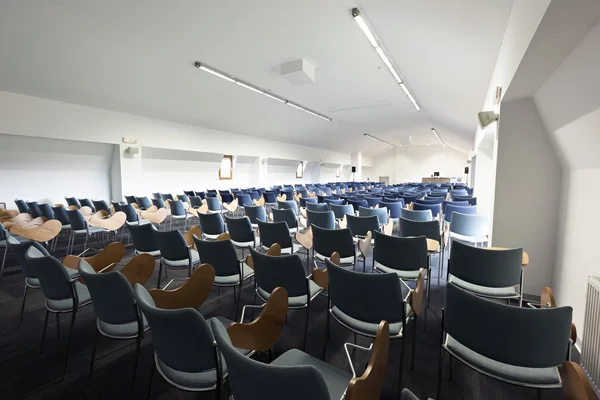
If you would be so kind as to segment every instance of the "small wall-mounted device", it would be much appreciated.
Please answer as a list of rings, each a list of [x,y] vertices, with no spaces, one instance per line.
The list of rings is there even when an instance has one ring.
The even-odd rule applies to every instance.
[[[440,173],[438,172],[434,172],[434,177],[439,177],[440,175]]]
[[[137,144],[137,139],[132,137],[123,137],[122,139],[123,143],[130,144]]]
[[[352,173],[356,173],[356,167],[354,166],[352,166]]]
[[[139,153],[139,147],[127,147],[126,149],[126,153],[129,154],[134,155]]]
[[[483,128],[499,119],[499,114],[498,114],[493,111],[483,111],[478,113],[478,116],[481,127]]]

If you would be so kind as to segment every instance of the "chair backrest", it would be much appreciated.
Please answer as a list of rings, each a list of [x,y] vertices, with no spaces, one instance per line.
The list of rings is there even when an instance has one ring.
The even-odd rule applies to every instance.
[[[35,247],[31,246],[25,253],[26,261],[33,271],[33,273],[39,280],[44,295],[47,299],[54,300],[73,299],[73,291],[69,275],[65,267],[62,263],[52,256],[46,256]]]
[[[394,202],[390,203],[383,201],[379,203],[379,207],[382,208],[386,208],[388,209],[390,218],[396,219],[400,217],[401,210],[403,206],[402,202]]]
[[[171,213],[174,216],[184,216],[186,215],[186,211],[184,207],[183,202],[180,200],[175,201],[171,200],[168,200],[169,202]]]
[[[190,258],[189,251],[187,244],[183,235],[179,230],[165,231],[159,231],[153,228],[153,233],[162,258],[173,261],[188,259]]]
[[[278,243],[282,249],[292,247],[292,242],[288,225],[285,221],[269,223],[268,222],[258,221],[258,226],[260,234],[259,238],[262,245],[268,248],[272,245]]]
[[[38,204],[42,217],[43,216],[49,219],[56,219],[55,214],[53,210],[51,205],[47,203],[40,203],[42,204]]]
[[[92,200],[95,210],[98,211],[102,210],[105,211],[110,214],[110,209],[106,201],[104,200]]]
[[[196,193],[193,191],[183,190],[184,194],[188,196],[188,197],[195,196],[196,196]]]
[[[430,221],[415,221],[403,218],[400,218],[399,223],[399,237],[425,236],[427,238],[440,242],[441,240],[440,226],[439,222],[434,220]]]
[[[402,209],[400,213],[400,217],[405,219],[422,222],[427,221],[431,221],[433,218],[431,210],[414,210]]]
[[[441,213],[441,204],[421,204],[417,202],[416,202],[414,203],[413,204],[413,211],[419,211],[430,210],[433,217],[438,217]]]
[[[160,309],[156,307],[152,298],[146,289],[141,284],[136,284],[134,290],[136,302],[146,317],[152,333],[152,342],[158,359],[171,368],[183,372],[197,373],[217,369],[217,374],[220,374],[212,332],[209,326],[201,314],[193,308],[172,309]]]
[[[98,273],[84,260],[79,260],[79,271],[90,293],[96,317],[102,321],[111,324],[119,324],[130,323],[138,320],[138,315],[137,308],[134,301],[134,293],[130,283],[120,272],[114,271]]]
[[[240,274],[240,265],[236,251],[234,246],[230,240],[206,241],[193,236],[193,239],[195,243],[202,263],[212,265],[215,271],[215,276],[230,276]]]
[[[149,197],[143,196],[145,197],[136,197],[136,202],[138,205],[140,209],[146,209],[151,207],[152,205],[151,201],[147,198]]]
[[[430,194],[426,196],[425,195],[425,199],[417,200],[423,204],[442,204],[445,200],[445,195],[443,194],[436,196]]]
[[[449,203],[446,207],[445,213],[444,214],[444,218],[446,222],[452,222],[452,215],[457,212],[462,214],[471,215],[476,215],[477,211],[477,207],[475,206],[461,206],[450,204]]]
[[[401,197],[407,205],[421,198],[423,198],[417,195],[403,195]]]
[[[164,200],[161,198],[153,198],[152,201],[153,205],[160,209],[161,208],[166,208]]]
[[[162,199],[161,193],[159,192],[152,192],[152,199],[156,199],[160,198]]]
[[[162,193],[161,196],[164,202],[165,201],[170,200],[174,200],[174,198],[172,194],[170,193]]]
[[[454,200],[457,201],[468,201],[469,205],[472,206],[478,205],[477,204],[477,199],[476,197],[468,196],[454,196]]]
[[[19,213],[28,213],[30,212],[29,208],[24,200],[20,199],[15,199],[14,201],[17,206]]]
[[[40,243],[27,241],[21,242],[13,237],[8,235],[7,240],[7,248],[16,258],[18,263],[26,277],[32,278],[36,278],[35,270],[29,264],[25,254],[30,248],[34,248],[31,254],[32,256],[43,257],[51,256],[48,252]],[[0,225],[0,230],[4,228],[1,223]]]
[[[94,212],[97,211],[96,210],[94,205],[90,199],[86,198],[81,198],[79,199],[78,199],[82,207],[84,207],[86,206],[91,208],[93,213]]]
[[[196,195],[200,197],[202,199],[206,199],[207,196],[205,192],[201,191],[195,191]]]
[[[68,217],[70,225],[72,230],[84,230],[88,228],[88,224],[83,215],[78,209],[74,210],[66,210],[66,213]]]
[[[303,263],[299,256],[295,254],[289,255],[272,256],[260,253],[250,247],[254,268],[256,285],[260,288],[270,293],[277,287],[282,287],[286,289],[289,297],[308,295],[308,284]]]
[[[128,204],[136,203],[136,197],[132,195],[127,195],[125,196],[124,196],[127,203]]]
[[[386,267],[402,271],[417,271],[421,268],[427,268],[427,242],[425,236],[409,237],[399,237],[391,236],[378,232],[373,232],[374,242],[374,260]]]
[[[347,202],[343,199],[339,198],[340,199],[325,199],[325,203],[329,205],[331,209],[331,205],[342,205],[346,203]],[[333,195],[336,196],[338,195]]]
[[[248,206],[244,207],[245,214],[250,220],[251,224],[256,224],[258,220],[265,222],[267,221],[267,216],[266,211],[264,206]]]
[[[347,215],[346,218],[347,223],[347,227],[351,230],[353,236],[365,236],[368,231],[380,231],[380,226],[378,217],[374,215],[365,217],[361,216]]]
[[[293,200],[279,201],[278,199],[277,204],[277,208],[280,209],[289,209],[293,210],[295,215],[297,216],[299,211],[297,203]]]
[[[37,202],[33,201],[34,202],[26,202],[26,203],[29,208],[30,213],[32,217],[33,218],[37,218],[41,216],[43,216],[42,215],[41,211]]]
[[[446,207],[449,205],[465,206],[469,206],[468,201],[452,201],[444,200],[442,203],[442,213],[446,214]]]
[[[238,200],[238,205],[241,206],[245,207],[246,206],[252,206],[253,204],[252,200],[249,194],[239,194],[237,198]]]
[[[81,208],[81,205],[79,201],[74,197],[65,197],[65,199],[67,203],[68,206],[76,206],[77,208]]]
[[[223,356],[228,368],[228,378],[232,394],[236,400],[273,399],[300,400],[310,399],[321,400],[329,400],[330,396],[323,377],[315,367],[307,365],[276,366],[256,361],[239,353],[233,346],[226,330],[220,321],[213,318],[210,322],[220,352]]]
[[[311,211],[307,209],[306,214],[307,212],[307,220],[308,226],[314,225],[322,228],[331,230],[335,229],[335,216],[332,211],[320,212],[315,211]]]
[[[286,222],[289,229],[296,228],[298,225],[297,219],[297,215],[292,208],[284,209],[274,208],[272,209],[273,219],[274,222]]]
[[[277,200],[276,199],[276,193],[272,191],[265,191],[263,194],[264,200],[265,198],[265,203],[272,204],[276,204]]]
[[[359,208],[362,207],[368,207],[368,203],[364,200],[360,200],[356,199],[357,200],[348,199],[346,200],[348,204],[352,205],[355,211],[359,211]]]
[[[204,233],[212,235],[218,235],[225,232],[225,228],[223,218],[220,213],[216,214],[204,214],[198,213],[201,228]]]
[[[352,236],[352,231],[349,229],[330,229],[322,228],[316,225],[311,225],[313,237],[313,247],[315,252],[326,257],[330,257],[333,252],[338,252],[341,258],[350,257],[355,256],[355,248]]]
[[[331,195],[325,195],[319,194],[318,196],[317,194],[318,202],[321,203],[325,203],[326,199],[333,199],[335,198]]]
[[[53,206],[52,209],[54,213],[56,219],[60,221],[63,226],[65,225],[69,225],[70,224],[70,220],[64,206]]]
[[[382,198],[380,197],[365,197],[365,201],[367,201],[369,207],[374,207],[382,201]]]
[[[300,207],[307,207],[308,202],[309,203],[313,203],[314,204],[318,203],[318,199],[316,198],[305,197],[301,197],[300,200]]]
[[[350,214],[350,215],[354,216],[354,209],[352,205],[346,204],[340,205],[334,204],[330,204],[331,210],[333,212],[336,219],[343,219],[346,214]]]
[[[136,210],[132,204],[125,204],[127,205],[123,205],[119,206],[119,211],[121,211],[125,213],[126,217],[126,221],[131,223],[139,221],[139,216]]]
[[[522,255],[523,251],[521,248],[501,250],[474,247],[458,241],[453,241],[452,243],[448,268],[450,274],[467,282],[477,285],[488,287],[508,287],[520,284],[522,264]]]
[[[558,366],[564,362],[568,347],[572,317],[572,307],[561,307],[537,309],[525,307],[514,307],[478,297],[452,284],[446,287],[443,331],[471,350],[493,360],[519,367],[542,368]],[[507,328],[512,332],[519,332],[517,341],[515,335],[507,334]]]
[[[154,229],[151,224],[134,224],[126,223],[127,229],[129,230],[133,243],[134,248],[139,252],[154,252],[160,249],[159,248],[156,239],[153,233]]]
[[[388,221],[388,212],[387,208],[383,207],[383,208],[372,209],[370,208],[360,207],[359,211],[359,215],[362,216],[370,216],[374,215],[377,216],[380,224],[386,224]]]
[[[392,197],[384,196],[382,201],[389,203],[399,202],[400,203],[404,204],[404,200],[401,198],[396,198]]]
[[[306,209],[312,211],[322,212],[326,212],[330,210],[329,204],[327,203],[307,203],[306,205]]]
[[[207,197],[206,199],[207,201],[208,209],[212,211],[221,211],[222,209],[222,205],[220,200],[216,197]],[[237,203],[241,205],[241,202]]]
[[[189,197],[185,194],[181,194],[177,195],[178,200],[189,204]]]
[[[225,216],[225,221],[227,225],[227,228],[232,240],[236,242],[254,242],[255,238],[253,229],[249,218],[241,217],[243,218],[232,218]]]
[[[193,208],[198,208],[202,206],[202,199],[198,196],[190,196],[189,198],[190,202],[190,206]]]
[[[378,323],[383,320],[391,324],[405,321],[405,308],[403,304],[403,295],[400,282],[396,273],[368,274],[346,270],[334,264],[330,260],[326,260],[329,278],[329,286],[328,290],[329,298],[334,306],[350,316],[361,321],[372,323]]]
[[[452,215],[450,230],[451,232],[466,236],[478,237],[482,237],[488,234],[488,220],[487,216],[481,215],[469,215],[454,211]]]

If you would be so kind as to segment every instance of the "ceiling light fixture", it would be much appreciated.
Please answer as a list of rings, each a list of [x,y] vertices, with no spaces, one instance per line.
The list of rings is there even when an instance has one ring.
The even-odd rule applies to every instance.
[[[279,96],[272,94],[269,92],[247,83],[236,78],[223,73],[205,65],[199,62],[195,62],[195,67],[227,81],[234,83],[239,86],[243,87],[256,93],[258,93],[277,101],[288,105],[312,115],[331,123],[332,119],[326,116],[297,104],[291,102]]]
[[[359,26],[371,44],[394,78],[400,85],[403,90],[418,112],[422,110],[414,96],[410,91],[403,79],[402,79],[398,70],[394,65],[390,56],[388,55],[380,41],[379,42],[373,29],[371,28],[359,9],[355,7],[352,10],[352,15]]]
[[[446,146],[446,145],[441,139],[434,128],[431,128],[431,132],[435,135],[437,139],[440,143],[441,144],[443,145],[441,146]]]
[[[396,146],[388,142],[378,138],[366,133],[364,133],[364,136],[368,138],[385,144],[392,147],[396,147]],[[401,148],[401,145],[400,146]]]

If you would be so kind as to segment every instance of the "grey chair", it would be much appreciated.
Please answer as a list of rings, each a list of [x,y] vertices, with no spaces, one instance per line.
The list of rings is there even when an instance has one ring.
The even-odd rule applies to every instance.
[[[87,249],[89,238],[96,234],[99,249],[100,247],[100,241],[102,233],[108,232],[104,228],[90,225],[79,210],[65,210],[70,223],[71,229],[67,246],[67,254],[72,254],[75,244],[76,236],[84,236],[83,250]]]
[[[312,211],[321,212],[325,212],[330,211],[330,207],[328,203],[307,203],[306,205],[306,209]]]
[[[191,196],[189,197],[190,201],[190,207],[195,208],[200,208],[202,205],[203,204],[202,199],[200,196]]]
[[[30,247],[34,247],[37,251],[36,255],[41,257],[50,255],[46,249],[40,243],[28,241],[21,242],[9,235],[6,240],[7,246],[6,252],[10,251],[15,256],[20,267],[25,277],[24,292],[21,307],[19,322],[19,327],[21,326],[24,312],[28,289],[40,289],[41,286],[33,267],[30,267],[25,256],[27,251]],[[76,270],[70,270],[70,271],[74,277]]]
[[[488,237],[489,229],[489,225],[487,216],[481,215],[469,215],[454,211],[452,215],[452,219],[449,231],[449,245],[455,240],[469,243],[482,244],[489,241]]]
[[[134,252],[134,256],[141,254],[149,254],[156,258],[160,258],[161,254],[153,232],[154,230],[152,224],[134,224],[126,222],[126,226],[129,231],[133,244]]]
[[[52,206],[52,210],[56,219],[62,224],[61,230],[61,234],[64,231],[70,231],[71,229],[70,220],[66,211],[67,211],[64,206],[60,205],[58,206]],[[58,242],[58,238],[57,236],[55,243],[55,247],[57,246]]]
[[[273,222],[286,222],[288,226],[290,233],[294,233],[298,231],[298,217],[294,210],[289,208],[285,209],[272,208],[271,210],[273,217]]]
[[[428,251],[428,265],[431,270],[431,256],[436,255],[438,256],[438,286],[439,288],[443,265],[444,243],[441,236],[439,221],[428,221],[424,222],[408,220],[400,217],[399,224],[399,237],[409,237],[424,236],[428,239],[436,241],[441,245],[437,249],[431,252]]]
[[[272,400],[284,399],[289,400],[329,400],[379,398],[383,387],[383,381],[377,380],[381,375],[386,375],[383,359],[387,360],[389,343],[388,324],[382,320],[380,330],[374,342],[369,366],[361,377],[357,378],[348,346],[363,350],[371,349],[345,343],[347,357],[353,374],[344,371],[297,349],[288,350],[268,365],[243,356],[232,344],[229,335],[224,326],[219,320],[211,319],[210,323],[219,351],[228,366],[229,382],[232,394],[236,400],[253,400],[257,399]]]
[[[513,385],[538,388],[540,398],[542,389],[561,387],[561,380],[558,368],[566,359],[570,345],[570,333],[572,317],[572,307],[545,308],[541,309],[513,307],[478,297],[449,282],[445,295],[445,305],[442,311],[442,329],[437,392],[437,400],[441,399],[443,364],[444,354],[448,353],[452,359],[456,359],[467,366],[482,374]]]
[[[198,213],[203,238],[214,240],[220,235],[225,232],[225,227],[223,218],[220,213],[204,214]]]
[[[144,210],[149,208],[153,205],[152,204],[149,198],[144,196],[145,197],[137,197],[135,198],[139,208],[142,210]]]
[[[212,265],[215,271],[214,286],[221,287],[233,287],[234,301],[239,305],[242,287],[244,282],[254,276],[254,270],[247,265],[244,260],[238,260],[237,253],[231,240],[205,241],[194,236],[193,239],[198,250],[199,256],[202,263]],[[236,287],[239,287],[239,295],[236,294]],[[236,309],[236,320],[237,318],[237,307]]]
[[[15,199],[14,201],[18,209],[19,213],[30,213],[30,210],[25,201],[21,199]]]
[[[127,203],[128,204],[136,203],[137,200],[135,196],[131,195],[126,195],[124,196]]]
[[[92,212],[96,212],[94,205],[90,199],[86,198],[80,198],[78,200],[81,205],[81,207],[87,207],[91,208]]]
[[[228,210],[223,209],[221,201],[216,197],[207,197],[206,199],[208,207],[208,212],[210,213],[214,213],[221,214],[227,211]]]
[[[306,213],[307,215],[307,228],[313,225],[326,229],[330,229],[331,230],[335,229],[335,216],[333,211],[320,212],[316,211],[311,211],[307,209]]]
[[[161,196],[164,201],[173,200],[175,199],[171,193],[161,193]]]
[[[258,220],[265,222],[267,221],[267,216],[266,211],[264,206],[244,206],[245,215],[249,218],[253,228],[256,229],[258,226]]]
[[[92,200],[92,202],[96,211],[105,211],[110,215],[111,213],[110,208],[105,200]]]
[[[359,209],[359,215],[362,217],[371,216],[373,215],[377,216],[380,225],[384,225],[387,224],[388,220],[388,213],[387,208],[383,207],[384,208],[372,208],[362,207],[362,205]]]
[[[288,309],[293,310],[306,308],[305,328],[304,332],[303,349],[306,349],[307,335],[311,301],[324,290],[311,279],[305,275],[305,270],[302,262],[299,256],[295,254],[289,255],[273,256],[262,254],[251,248],[250,251],[254,265],[255,277],[255,286],[254,303],[257,296],[264,302],[266,302],[275,288],[282,287],[288,292]]]
[[[313,244],[313,258],[321,262],[325,262],[325,260],[329,259],[335,251],[340,255],[340,262],[342,266],[352,266],[356,267],[356,261],[359,254],[354,243],[352,233],[350,229],[327,229],[321,228],[312,224]],[[363,271],[365,268],[363,258]]]
[[[166,208],[166,206],[164,200],[161,198],[153,198],[152,201],[153,205],[160,209],[162,208]]]
[[[56,219],[56,217],[51,205],[47,203],[39,203],[38,206],[41,213],[41,216],[45,217],[50,220],[55,219]]]
[[[261,247],[263,250],[267,250],[275,243],[279,244],[281,248],[281,254],[290,254],[295,253],[303,247],[297,243],[293,243],[287,223],[285,221],[269,223],[267,222],[258,221],[258,227],[260,234],[259,238]]]
[[[66,200],[68,206],[74,206],[78,208],[82,208],[80,207],[82,206],[77,198],[73,197],[65,197],[65,201]]]
[[[405,348],[405,328],[412,319],[413,327],[413,335],[411,368],[414,367],[417,316],[413,311],[408,301],[410,290],[394,273],[372,274],[349,271],[328,260],[326,262],[329,280],[328,295],[328,308],[326,326],[326,338],[330,336],[330,316],[342,326],[354,333],[356,342],[356,335],[372,338],[376,337],[379,321],[385,321],[389,322],[389,333],[390,339],[399,339],[402,343],[400,356],[399,383],[401,383]],[[325,356],[327,341],[326,339],[322,354]]]
[[[43,215],[42,214],[42,213],[37,202],[35,201],[31,202],[26,202],[27,205],[29,209],[31,217],[33,218],[37,218]]]
[[[441,216],[441,204],[424,204],[416,202],[413,205],[413,211],[419,211],[430,210],[433,217],[439,219]]]
[[[136,339],[135,361],[131,385],[130,398],[133,393],[139,357],[141,340],[144,332],[149,329],[146,319],[141,316],[134,299],[134,292],[128,280],[120,272],[114,271],[99,274],[84,260],[79,261],[79,273],[84,280],[90,294],[96,318],[96,326],[88,378],[88,384],[91,382],[99,334],[112,339],[123,340]]]
[[[424,222],[434,220],[432,215],[431,210],[427,209],[428,210],[415,210],[401,209],[400,214],[400,218],[415,221]]]
[[[170,208],[171,217],[170,222],[169,229],[172,229],[172,224],[173,220],[184,220],[184,229],[187,229],[188,220],[190,215],[184,207],[183,201],[179,200],[175,201],[171,200],[168,200]]]
[[[148,398],[150,397],[155,368],[170,385],[179,389],[192,392],[214,391],[219,400],[223,382],[227,373],[227,367],[217,352],[217,347],[210,326],[204,318],[197,310],[192,308],[172,309],[163,309],[157,308],[152,298],[146,289],[140,284],[136,284],[134,290],[136,303],[147,320],[152,334],[152,341],[154,348],[154,362],[149,383]]]
[[[161,280],[163,265],[166,270],[170,269],[183,270],[188,269],[188,276],[190,276],[194,267],[200,263],[199,255],[197,251],[188,246],[182,233],[178,230],[168,231],[158,231],[153,228],[153,233],[161,255],[159,267],[159,272],[157,282],[157,288],[159,288]],[[175,279],[173,279],[165,286],[169,286]]]
[[[255,233],[249,218],[241,217],[243,218],[230,218],[225,215],[225,220],[232,244],[237,248],[242,249],[242,259],[247,248],[256,246],[256,240]]]
[[[32,246],[26,251],[25,255],[27,264],[31,267],[38,279],[44,295],[46,311],[43,332],[39,352],[42,352],[50,313],[56,314],[57,324],[57,335],[60,336],[60,331],[59,314],[66,313],[71,313],[71,320],[68,345],[65,358],[63,370],[63,379],[66,373],[70,349],[73,336],[73,331],[76,315],[79,309],[87,305],[91,304],[91,298],[87,287],[83,284],[79,282],[79,275],[78,271],[65,267],[62,263],[52,256],[46,256],[37,248]]]
[[[373,232],[380,231],[380,226],[378,217],[374,215],[370,216],[361,216],[347,215],[346,218],[347,224],[347,228],[351,230],[353,237],[354,242],[357,243],[359,239],[361,239],[365,237],[369,231]],[[374,243],[374,239],[372,239],[372,244]]]
[[[355,215],[353,206],[348,204],[342,205],[330,204],[331,209],[334,213],[335,218],[339,220],[343,219],[345,215],[349,214],[354,216]]]
[[[523,277],[522,256],[523,252],[522,248],[510,249],[492,249],[475,247],[456,241],[452,246],[448,263],[448,282],[453,284],[476,295],[483,297],[505,300],[510,304],[510,299],[518,299],[521,307],[523,294]]]

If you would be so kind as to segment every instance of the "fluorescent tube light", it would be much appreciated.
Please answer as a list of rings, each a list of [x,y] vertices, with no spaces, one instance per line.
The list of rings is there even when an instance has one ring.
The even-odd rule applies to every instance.
[[[385,144],[392,147],[396,147],[396,146],[388,142],[378,138],[366,133],[364,133],[364,136],[368,138]]]
[[[317,117],[327,121],[331,123],[332,119],[328,117],[311,110],[304,107],[291,102],[283,98],[273,94],[254,86],[244,82],[236,78],[225,74],[198,62],[195,62],[195,67],[204,71],[242,87],[265,96],[282,103],[287,104],[295,108]]]
[[[446,146],[446,145],[441,139],[434,128],[431,128],[431,132],[435,135],[437,139],[440,143],[441,144],[443,145],[441,146]]]
[[[352,15],[359,26],[373,47],[394,78],[401,86],[403,90],[417,111],[421,111],[421,107],[417,102],[414,96],[405,84],[398,70],[395,66],[391,58],[384,49],[384,47],[378,39],[374,31],[370,28],[369,24],[358,8],[352,8]]]

